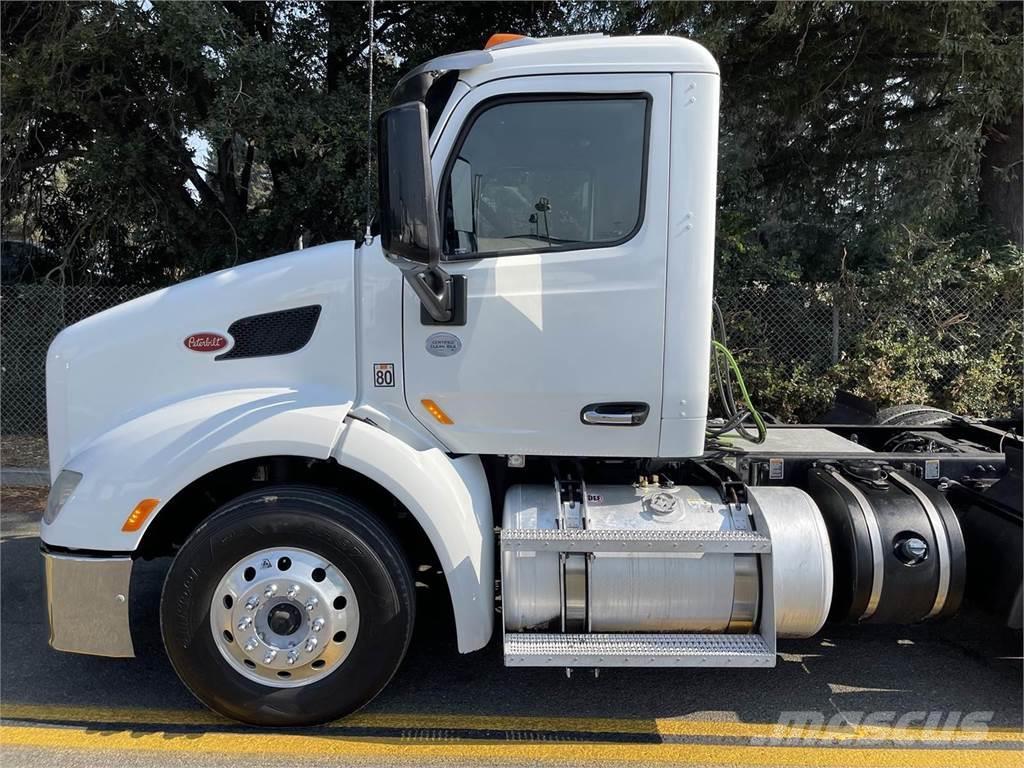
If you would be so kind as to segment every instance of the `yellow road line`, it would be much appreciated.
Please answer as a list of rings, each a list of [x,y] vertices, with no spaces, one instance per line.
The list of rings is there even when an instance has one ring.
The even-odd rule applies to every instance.
[[[780,726],[769,723],[747,723],[708,720],[585,718],[523,716],[438,714],[358,713],[328,726],[335,728],[377,728],[415,730],[539,731],[561,733],[624,734],[684,737],[833,740],[843,742],[870,740],[911,741],[924,744],[995,742],[1024,742],[1024,731],[992,728],[984,730],[932,730],[910,727],[860,726],[843,730]],[[233,726],[234,722],[206,710],[178,710],[59,706],[14,704],[0,707],[0,716],[9,719],[28,719],[49,722],[62,722],[140,725]]]
[[[594,733],[599,734],[618,733],[672,736],[778,739],[833,739],[839,741],[866,740],[882,740],[928,742],[1024,742],[1024,732],[1013,730],[933,730],[909,727],[863,726],[842,730],[779,725],[768,723],[747,723],[709,720],[582,718],[555,718],[520,716],[410,715],[397,714],[356,715],[338,722],[336,726],[424,729],[502,730]]]
[[[693,744],[621,744],[549,742],[402,742],[391,739],[350,738],[334,736],[250,733],[240,734],[213,733],[191,734],[99,732],[76,728],[1,726],[0,742],[3,746],[92,750],[144,751],[166,753],[272,755],[316,754],[319,758],[336,758],[372,760],[496,761],[507,762],[597,761],[629,763],[694,765],[809,766],[820,768],[844,767],[903,768],[909,762],[918,768],[946,768],[954,763],[962,768],[1021,768],[1024,762],[1020,752],[1003,750],[878,750],[858,748],[775,747],[771,748]]]
[[[179,710],[144,708],[88,706],[60,706],[32,704],[9,704],[5,703],[0,706],[0,717],[10,719],[27,719],[48,721],[75,721],[85,723],[119,723],[155,725],[226,725],[234,722],[205,709]]]

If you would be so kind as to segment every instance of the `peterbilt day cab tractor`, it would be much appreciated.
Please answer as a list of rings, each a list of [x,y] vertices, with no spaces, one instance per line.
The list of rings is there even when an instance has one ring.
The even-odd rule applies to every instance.
[[[413,632],[419,573],[431,565],[450,601],[459,652],[478,651],[498,632],[510,667],[774,667],[778,639],[813,636],[826,622],[907,623],[948,616],[959,607],[975,556],[1006,620],[1019,625],[1019,441],[1001,428],[912,409],[860,424],[765,426],[746,397],[724,421],[709,419],[719,72],[706,49],[678,37],[520,39],[433,60],[404,76],[379,124],[380,234],[259,260],[155,292],[72,325],[53,341],[46,364],[51,491],[41,528],[52,646],[63,651],[132,657],[131,579],[137,559],[173,556],[160,605],[162,638],[175,671],[200,701],[231,718],[267,726],[319,723],[351,713],[383,689],[402,661]],[[722,401],[735,404],[727,350],[713,360]]]

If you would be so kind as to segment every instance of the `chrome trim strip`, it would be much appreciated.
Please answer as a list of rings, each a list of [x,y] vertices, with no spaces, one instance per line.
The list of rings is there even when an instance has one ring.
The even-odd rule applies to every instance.
[[[49,643],[54,649],[69,652],[122,658],[135,656],[131,634],[129,613],[130,581],[133,562],[130,557],[91,557],[60,555],[44,552],[47,609],[50,629]]]
[[[602,552],[680,552],[746,554],[768,554],[771,550],[770,538],[753,531],[729,529],[715,530],[583,529],[505,529],[500,532],[501,551]]]
[[[932,528],[936,542],[936,555],[938,560],[939,582],[933,606],[924,619],[933,618],[944,608],[948,596],[950,580],[950,565],[952,558],[952,554],[944,523],[940,514],[934,504],[922,491],[900,475],[894,472],[889,476],[891,480],[914,495],[922,506]]]
[[[879,603],[883,585],[884,571],[884,563],[881,536],[871,504],[859,489],[843,477],[837,470],[829,468],[830,474],[853,495],[855,499],[861,507],[871,540],[873,564],[872,587],[867,607],[859,620],[862,621],[870,618],[876,611]]]

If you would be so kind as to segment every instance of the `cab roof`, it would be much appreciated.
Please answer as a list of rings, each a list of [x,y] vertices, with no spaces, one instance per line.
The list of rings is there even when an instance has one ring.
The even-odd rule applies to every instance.
[[[472,87],[491,80],[522,75],[594,73],[664,72],[720,74],[717,63],[710,53],[698,43],[680,37],[660,36],[609,37],[601,35],[580,35],[576,36],[544,38],[520,38],[496,45],[482,51],[468,51],[435,58],[421,65],[403,77],[403,81],[425,71],[433,72],[459,70],[461,79]]]

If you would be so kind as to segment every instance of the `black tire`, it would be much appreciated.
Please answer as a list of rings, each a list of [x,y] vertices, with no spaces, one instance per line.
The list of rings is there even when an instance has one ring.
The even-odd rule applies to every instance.
[[[899,426],[922,426],[939,424],[956,415],[951,412],[941,409],[929,406],[917,404],[909,404],[890,407],[880,410],[877,415],[876,423],[880,425]]]
[[[295,726],[319,724],[342,717],[362,707],[385,687],[401,663],[412,636],[415,607],[415,586],[407,560],[394,538],[359,500],[310,487],[282,486],[246,494],[226,504],[194,531],[176,556],[166,577],[161,603],[161,629],[167,654],[182,683],[206,706],[226,716],[247,723],[264,726]],[[213,593],[227,569],[251,553],[274,546],[303,548],[324,557],[340,570],[350,582],[359,604],[359,629],[349,654],[333,672],[302,687],[274,688],[246,678],[229,665],[218,648],[209,624]]]

